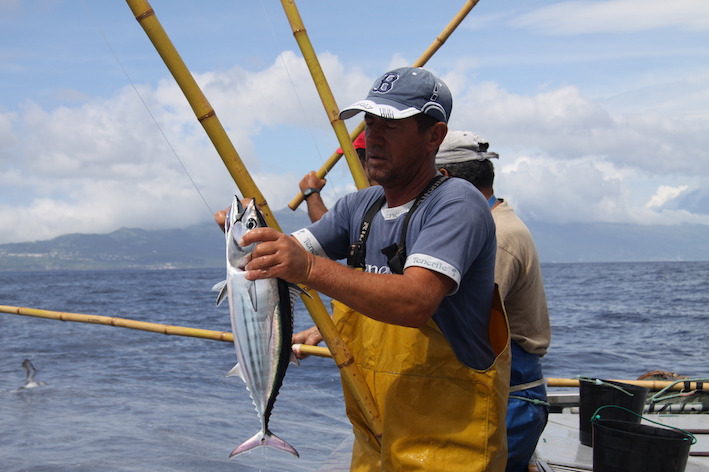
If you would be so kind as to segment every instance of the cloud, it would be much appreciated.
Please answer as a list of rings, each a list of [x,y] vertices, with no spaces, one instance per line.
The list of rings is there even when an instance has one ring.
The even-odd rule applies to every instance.
[[[520,15],[509,21],[512,27],[533,29],[536,33],[564,36],[600,33],[622,33],[646,31],[662,28],[675,28],[693,30],[709,30],[709,3],[703,0],[678,0],[671,2],[660,0],[608,0],[604,1],[584,0],[560,2]]]
[[[555,223],[601,221],[627,222],[628,209],[625,205],[623,179],[606,169],[597,158],[586,158],[567,160],[560,160],[540,155],[535,156],[522,156],[507,164],[497,164],[495,191],[498,196],[509,200],[519,215],[524,219],[543,221]]]
[[[677,188],[669,186],[660,186],[655,194],[645,206],[647,208],[660,207],[669,201],[677,197],[689,188],[686,184]]]
[[[450,83],[458,84],[453,92],[456,97],[451,123],[452,128],[473,130],[488,139],[493,151],[497,146],[544,151],[547,155],[560,160],[577,159],[589,156],[601,157],[620,167],[627,166],[649,173],[661,173],[686,176],[692,178],[699,174],[709,174],[709,120],[702,116],[684,115],[666,115],[652,109],[633,113],[612,112],[600,104],[583,96],[577,87],[567,86],[533,95],[518,95],[502,89],[493,82],[467,83],[454,76]]]
[[[302,126],[304,122],[319,129],[326,129],[330,127],[328,118],[323,112],[323,106],[305,61],[292,51],[285,51],[268,67],[260,71],[252,72],[236,67],[226,72],[212,72],[199,75],[198,80],[209,100],[214,105],[226,126],[236,129],[254,129],[260,127],[274,127],[285,124]],[[319,62],[326,75],[333,97],[345,97],[340,101],[355,101],[364,90],[371,85],[372,80],[356,69],[346,71],[335,55],[324,53],[318,56]]]
[[[475,131],[489,141],[491,150],[500,153],[495,191],[508,198],[522,217],[550,222],[595,221],[647,224],[708,223],[707,215],[691,210],[702,205],[670,209],[665,205],[645,207],[659,187],[686,188],[701,186],[709,171],[709,121],[705,116],[686,112],[687,108],[676,106],[673,113],[662,113],[651,109],[640,112],[634,107],[628,112],[621,107],[611,108],[600,101],[585,97],[577,86],[565,86],[528,95],[515,94],[492,82],[474,82],[464,68],[450,72],[442,78],[450,85],[456,98],[450,128]],[[689,110],[697,106],[687,98]],[[685,99],[677,91],[676,102]],[[687,93],[694,97],[695,90],[690,88]],[[646,107],[657,103],[646,100]]]
[[[700,215],[709,215],[709,189],[704,184],[692,187],[687,186],[676,198],[669,199],[662,204],[659,209],[661,211],[683,211],[691,214]]]
[[[686,208],[674,207],[663,204],[673,200],[675,190],[668,186],[661,186],[656,195],[660,195],[657,200],[665,199],[660,205],[649,205],[635,201],[644,199],[636,194],[647,178],[633,171],[618,169],[610,162],[592,157],[562,161],[541,155],[520,157],[508,163],[496,163],[495,194],[508,200],[522,219],[561,224],[572,222],[600,222],[648,225],[709,224],[709,212],[692,211]]]
[[[123,226],[162,229],[200,223],[211,224],[212,212],[226,207],[237,189],[178,86],[169,78],[152,85],[136,85],[140,98],[132,87],[121,88],[107,98],[78,96],[79,101],[48,109],[28,100],[11,113],[0,114],[0,218],[4,222],[0,243],[50,238],[70,232],[110,232]],[[671,113],[610,106],[586,96],[578,86],[562,86],[524,95],[507,90],[493,81],[478,82],[470,60],[450,70],[434,71],[448,83],[456,98],[451,128],[472,130],[484,136],[501,156],[495,190],[511,202],[521,216],[552,222],[601,221],[672,224],[709,221],[707,215],[692,210],[705,204],[675,208],[665,205],[645,207],[661,187],[699,189],[709,170],[709,121],[705,116],[682,112],[683,106],[676,105]],[[338,146],[304,61],[288,50],[263,69],[250,71],[237,67],[195,75],[242,159],[273,210],[282,209],[295,195],[300,177],[318,166]],[[346,66],[336,55],[322,54],[319,59],[340,106],[359,100],[374,80],[357,68]],[[330,175],[324,196],[328,205],[354,188],[342,162]],[[351,129],[360,121],[353,118],[348,124]],[[684,100],[678,91],[674,103]]]
[[[124,87],[108,99],[95,98],[76,105],[45,109],[29,100],[15,113],[0,114],[0,217],[4,222],[0,243],[51,238],[69,232],[109,232],[123,226],[164,229],[211,221],[211,213],[228,205],[236,187],[180,90],[172,80],[164,79],[155,88],[138,84],[139,98],[132,87]],[[282,209],[296,194],[298,181],[310,168],[304,166],[298,174],[283,169],[289,157],[316,165],[317,161],[298,156],[310,136],[302,131],[311,128],[323,130],[332,146],[336,143],[304,61],[291,52],[285,52],[267,69],[251,72],[238,68],[195,75],[242,159],[273,210]],[[357,97],[372,81],[356,70],[346,71],[333,55],[323,55],[320,59],[339,96]],[[282,126],[293,127],[298,133],[290,138],[285,132],[272,141],[282,141],[284,152],[266,156],[253,144],[263,135],[274,136],[272,130]],[[328,156],[333,149],[320,144]]]

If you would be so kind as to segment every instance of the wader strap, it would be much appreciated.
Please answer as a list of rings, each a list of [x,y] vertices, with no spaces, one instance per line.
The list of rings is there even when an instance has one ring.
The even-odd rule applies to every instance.
[[[546,379],[542,378],[528,383],[511,386],[509,390],[510,393],[516,392],[524,390],[542,385],[545,383],[545,380]]]
[[[383,195],[373,203],[367,211],[362,222],[359,239],[351,244],[347,260],[347,264],[352,267],[361,269],[365,269],[365,263],[366,249],[365,244],[369,233],[369,229],[372,221],[377,212],[381,209],[385,201],[385,195]]]
[[[407,233],[409,221],[415,209],[439,186],[449,177],[437,174],[429,183],[426,188],[417,198],[411,208],[407,213],[401,233],[399,246],[395,243],[380,251],[388,258],[388,264],[393,273],[402,274],[404,265],[406,258],[405,241]],[[367,211],[361,225],[359,240],[351,244],[347,260],[347,264],[351,267],[365,269],[366,243],[371,224],[376,214],[383,206],[385,202],[385,195],[382,195],[378,200],[373,203]]]
[[[406,260],[406,249],[405,245],[409,222],[414,212],[429,195],[449,177],[442,175],[438,175],[429,182],[426,190],[418,196],[412,207],[408,212],[404,221],[398,245],[395,243],[381,250],[388,260],[388,264],[393,273],[398,274],[403,274],[404,265]]]

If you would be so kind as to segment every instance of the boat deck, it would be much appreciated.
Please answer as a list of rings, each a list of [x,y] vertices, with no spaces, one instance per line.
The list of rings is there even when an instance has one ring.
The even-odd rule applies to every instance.
[[[542,462],[538,467],[538,472],[575,472],[592,471],[593,458],[592,453],[592,448],[581,444],[578,437],[579,425],[579,415],[567,412],[550,414],[548,423],[538,443],[536,457]],[[316,472],[348,472],[354,436],[351,435],[340,444],[326,461],[318,468]],[[664,424],[688,430],[707,430],[708,415],[682,414],[680,415],[651,415],[652,419]],[[709,457],[689,456],[685,472],[709,472]],[[709,452],[709,434],[694,434],[697,438],[697,443],[691,447],[690,453]]]

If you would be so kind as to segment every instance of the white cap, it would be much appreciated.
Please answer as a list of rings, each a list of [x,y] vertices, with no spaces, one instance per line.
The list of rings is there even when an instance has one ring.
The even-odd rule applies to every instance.
[[[498,153],[492,152],[488,152],[489,143],[481,137],[470,131],[463,131],[449,130],[445,138],[439,148],[435,161],[438,166],[447,164],[464,162],[472,160],[482,160],[494,158],[499,158]]]

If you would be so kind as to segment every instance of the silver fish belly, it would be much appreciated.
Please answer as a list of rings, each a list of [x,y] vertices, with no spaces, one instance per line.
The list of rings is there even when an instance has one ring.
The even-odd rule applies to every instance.
[[[246,247],[239,246],[238,242],[246,232],[257,227],[267,226],[252,201],[245,209],[236,197],[227,218],[226,229],[227,277],[224,284],[217,284],[215,288],[222,288],[216,303],[219,304],[227,296],[238,364],[227,375],[238,375],[244,380],[261,421],[261,430],[231,452],[229,458],[260,446],[269,446],[298,455],[297,451],[289,444],[270,432],[268,425],[271,414],[288,365],[294,357],[290,347],[293,330],[293,296],[286,282],[275,278],[252,281],[246,280],[243,268],[256,244]]]

